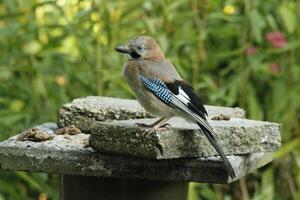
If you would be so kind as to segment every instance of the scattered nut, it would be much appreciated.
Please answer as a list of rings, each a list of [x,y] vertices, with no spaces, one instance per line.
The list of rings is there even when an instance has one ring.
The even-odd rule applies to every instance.
[[[225,115],[223,114],[219,114],[221,115],[214,116],[210,119],[213,120],[228,120],[226,121],[230,120],[230,116]]]
[[[55,137],[45,132],[40,129],[36,128],[32,128],[23,132],[18,136],[17,140],[20,141],[27,141],[27,140],[36,142],[40,142],[53,139]]]
[[[65,134],[71,135],[75,135],[81,133],[81,130],[74,125],[69,125],[71,126],[67,126],[56,130],[55,133],[55,134],[60,135],[67,135]]]

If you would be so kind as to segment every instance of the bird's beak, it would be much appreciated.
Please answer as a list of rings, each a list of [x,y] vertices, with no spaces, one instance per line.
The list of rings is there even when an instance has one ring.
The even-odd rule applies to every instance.
[[[120,45],[120,46],[115,47],[115,50],[118,52],[126,54],[130,54],[132,52],[130,48],[129,47],[124,45]]]

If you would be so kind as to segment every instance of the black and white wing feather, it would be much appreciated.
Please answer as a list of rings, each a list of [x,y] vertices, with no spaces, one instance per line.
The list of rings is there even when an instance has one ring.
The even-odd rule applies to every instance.
[[[205,109],[201,101],[197,95],[193,91],[192,87],[181,81],[176,81],[172,83],[166,83],[161,80],[157,78],[148,78],[140,74],[139,78],[148,91],[152,93],[160,100],[169,106],[175,109],[180,111],[196,122],[198,124],[202,131],[208,139],[220,156],[231,178],[235,178],[235,173],[229,161],[215,139],[213,130],[209,124],[206,120],[207,111]]]

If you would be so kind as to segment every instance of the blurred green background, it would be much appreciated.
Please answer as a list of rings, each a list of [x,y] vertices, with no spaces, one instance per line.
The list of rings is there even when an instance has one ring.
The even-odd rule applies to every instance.
[[[127,98],[134,98],[132,93],[122,78],[122,66],[126,59],[113,51],[114,46],[120,44],[137,35],[150,35],[157,39],[163,50],[184,78],[193,85],[197,93],[202,96],[206,104],[243,107],[247,112],[247,117],[255,119],[273,121],[282,123],[282,132],[283,146],[275,155],[275,161],[241,180],[229,185],[191,184],[190,200],[205,199],[245,199],[265,200],[278,199],[300,199],[300,138],[299,133],[300,103],[300,28],[299,24],[300,14],[300,2],[296,0],[227,0],[118,0],[114,1],[96,0],[0,0],[0,140],[5,139],[25,129],[46,121],[55,121],[57,112],[61,105],[75,98],[90,95],[100,95]],[[0,171],[0,200],[37,199],[58,199],[58,176],[53,175]]]

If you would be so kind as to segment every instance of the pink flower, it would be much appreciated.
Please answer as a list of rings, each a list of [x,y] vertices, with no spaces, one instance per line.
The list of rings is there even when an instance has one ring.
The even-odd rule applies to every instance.
[[[268,68],[270,73],[273,75],[275,75],[279,73],[279,65],[275,63],[270,63],[269,65],[268,63]]]
[[[258,50],[256,47],[251,47],[247,48],[245,52],[247,56],[251,56],[256,54]]]
[[[266,37],[267,41],[271,43],[274,46],[272,47],[278,48],[282,48],[286,46],[287,42],[287,41],[283,33],[279,32],[271,32],[267,33]]]

